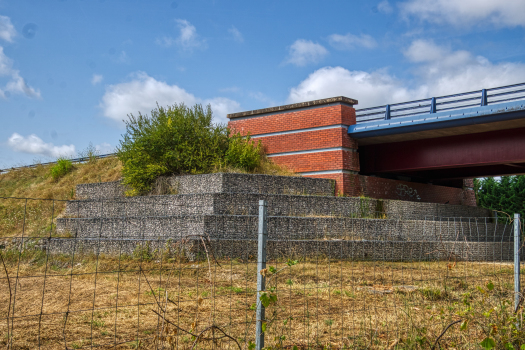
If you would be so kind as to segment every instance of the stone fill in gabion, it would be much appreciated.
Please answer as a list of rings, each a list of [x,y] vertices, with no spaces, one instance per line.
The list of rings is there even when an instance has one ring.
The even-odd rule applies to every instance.
[[[511,256],[512,228],[495,220],[487,209],[465,206],[345,197],[333,197],[333,181],[322,179],[261,175],[217,173],[213,174],[169,177],[172,191],[178,194],[125,198],[125,189],[119,182],[77,185],[77,200],[68,202],[64,215],[57,219],[57,235],[62,236],[40,242],[48,249],[67,252],[82,246],[85,251],[113,253],[117,251],[132,253],[138,244],[159,249],[167,244],[185,245],[184,254],[193,259],[199,256],[201,238],[211,239],[219,255],[233,257],[256,253],[259,201],[264,199],[268,204],[268,234],[270,254],[277,255],[295,254],[300,251],[309,256],[333,254],[354,259],[377,259],[398,260],[447,258],[474,260],[493,260],[496,256],[505,260]]]

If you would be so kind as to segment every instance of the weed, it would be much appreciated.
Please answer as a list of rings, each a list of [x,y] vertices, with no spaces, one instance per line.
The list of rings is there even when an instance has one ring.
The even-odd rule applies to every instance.
[[[239,294],[244,292],[244,289],[239,287],[232,287],[234,286],[230,287],[230,289],[234,292]]]
[[[137,244],[134,250],[132,255],[135,259],[144,261],[149,262],[153,260],[154,256],[155,255],[151,252],[150,243],[151,242],[147,241],[146,244]]]
[[[354,298],[356,297],[355,294],[349,291],[344,291],[345,295],[350,298]]]
[[[165,293],[160,293],[165,291],[165,289],[158,287],[157,289],[151,290],[146,291],[145,294],[151,296],[156,295],[160,295]]]
[[[103,320],[97,319],[93,319],[91,322],[91,324],[95,327],[100,328],[105,326],[105,322]]]
[[[142,344],[143,343],[139,340],[136,340],[134,341],[129,344],[129,347],[132,349],[139,349]]]
[[[54,181],[56,181],[64,176],[73,170],[73,164],[71,160],[66,158],[60,157],[62,158],[58,158],[56,164],[53,165],[50,170],[50,175]]]

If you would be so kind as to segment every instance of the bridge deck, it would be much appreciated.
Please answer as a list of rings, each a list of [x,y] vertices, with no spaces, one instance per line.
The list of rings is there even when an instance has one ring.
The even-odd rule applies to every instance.
[[[348,132],[351,137],[360,140],[359,145],[364,145],[404,141],[476,133],[521,127],[525,127],[525,97],[524,100],[508,102],[491,105],[466,108],[456,110],[416,115],[385,120],[377,120],[362,122],[349,127]]]

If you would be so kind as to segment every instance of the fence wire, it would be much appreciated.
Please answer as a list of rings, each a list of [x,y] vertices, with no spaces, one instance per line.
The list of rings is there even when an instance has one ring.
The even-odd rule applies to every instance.
[[[256,305],[261,302],[266,308],[263,330],[267,349],[476,349],[488,338],[517,347],[524,338],[519,326],[521,311],[513,312],[513,226],[511,218],[482,216],[479,210],[444,205],[440,212],[432,207],[385,207],[368,199],[223,193],[72,201],[19,198],[0,198],[0,324],[1,344],[8,349],[254,349],[255,343]],[[257,264],[259,198],[268,201],[267,269],[258,272]],[[257,274],[267,277],[264,298],[257,300]],[[455,214],[465,212],[472,216],[462,217]]]

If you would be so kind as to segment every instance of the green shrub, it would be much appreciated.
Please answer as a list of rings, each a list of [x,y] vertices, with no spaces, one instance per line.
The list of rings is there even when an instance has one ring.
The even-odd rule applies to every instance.
[[[164,108],[159,106],[151,112],[150,116],[140,114],[136,116],[130,114],[126,122],[126,131],[117,150],[117,156],[123,164],[123,183],[131,188],[126,195],[136,195],[148,193],[157,178],[174,174],[199,174],[211,172],[215,169],[234,168],[245,171],[253,171],[263,159],[262,146],[239,134],[231,135],[226,125],[212,124],[212,111],[209,105],[205,108],[198,104],[192,107],[188,107],[181,103]]]
[[[263,159],[263,151],[261,141],[255,142],[250,139],[250,135],[243,137],[238,133],[236,134],[230,135],[228,148],[224,158],[227,165],[236,168],[242,169],[250,172],[255,170],[261,163]]]
[[[52,180],[56,181],[67,174],[71,171],[73,170],[73,164],[71,160],[69,159],[64,158],[60,157],[57,161],[56,164],[51,167],[50,172],[50,176],[54,179]]]

